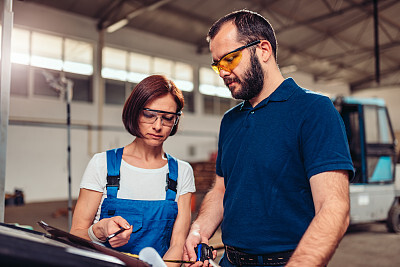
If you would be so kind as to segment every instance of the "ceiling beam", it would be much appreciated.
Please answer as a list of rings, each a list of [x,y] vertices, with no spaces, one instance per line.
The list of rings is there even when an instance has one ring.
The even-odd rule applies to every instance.
[[[358,91],[362,89],[366,89],[369,85],[369,87],[374,86],[379,86],[375,81],[375,75],[371,75],[366,77],[355,82],[350,83],[350,88],[351,92],[353,92]],[[400,64],[396,67],[386,71],[382,71],[381,74],[381,78],[387,77],[393,75],[393,77],[397,73],[399,73],[397,77],[399,77],[400,75]],[[394,86],[398,86],[400,85],[400,81],[398,82],[393,82],[386,84],[383,81],[380,86],[386,86],[390,85]]]
[[[342,15],[346,12],[351,11],[355,9],[366,5],[370,5],[372,1],[368,0],[366,0],[360,3],[351,5],[345,8],[337,10],[333,12],[329,12],[319,16],[311,18],[311,19],[300,21],[302,20],[296,20],[292,23],[288,25],[283,25],[281,29],[276,29],[276,33],[281,33],[291,29],[303,26],[308,26],[312,24],[315,24],[321,21],[335,17]]]
[[[349,6],[335,11],[331,11],[331,9],[327,7],[329,12],[322,15],[305,20],[301,21],[302,20],[296,20],[292,23],[287,25],[283,25],[282,27],[275,30],[276,33],[280,33],[295,28],[303,26],[308,26],[312,24],[315,24],[321,21],[332,18],[342,15],[347,12],[352,11],[355,9],[363,10],[362,11],[369,15],[373,14],[373,10],[368,10],[365,8],[373,3],[369,0],[364,1],[359,3],[355,3],[354,1],[346,1],[351,3]],[[389,2],[383,3],[386,0],[380,0],[380,10],[383,10],[392,6],[396,4],[398,0],[394,0]],[[392,26],[398,28],[399,26],[390,20],[383,17],[382,20]],[[383,4],[388,4],[386,5],[382,7]],[[284,15],[281,13],[282,17]],[[321,1],[325,2],[324,0]]]
[[[327,38],[336,38],[336,34],[359,22],[369,18],[373,10],[367,11],[365,7],[372,3],[369,1],[358,4],[352,3],[352,5],[343,9],[334,12],[326,16],[320,16],[304,21],[298,21],[294,23],[292,27],[299,26],[304,26],[306,25],[323,34],[322,36],[317,36],[316,38],[308,40],[308,42],[303,44],[303,49],[291,49],[291,52],[300,54],[299,52],[303,53],[313,45],[316,45],[322,42]],[[313,28],[312,24],[327,18],[340,15],[347,11],[355,9],[353,8],[358,8],[363,10],[366,14],[357,18],[350,22],[345,25],[340,25],[335,29],[327,31],[323,31],[319,30],[315,25]],[[357,68],[352,65],[346,64],[339,62],[335,62],[334,57],[329,58],[329,63],[332,64],[335,69],[341,69],[345,68],[352,71],[365,75],[370,74],[361,69]],[[352,42],[340,39],[338,39],[345,43],[343,44],[350,43],[352,48],[354,45],[359,47],[358,51],[364,51],[362,52],[372,53],[371,48],[362,47],[358,42]],[[393,0],[392,2],[386,2],[386,5],[382,6],[381,10],[388,8],[394,4]],[[326,58],[322,58],[316,54],[307,53],[308,55],[313,57],[317,59],[326,60]],[[370,60],[370,57],[364,57],[360,62],[367,60]],[[350,53],[344,48],[343,55]],[[290,28],[290,24],[289,27],[283,25],[283,29],[286,30]]]
[[[119,0],[117,1],[112,1],[111,4],[104,8],[104,11],[102,15],[100,15],[100,18],[97,24],[97,28],[98,30],[102,30],[106,28],[109,21],[113,19],[119,12],[121,9],[123,5],[126,0]]]
[[[344,53],[339,53],[324,57],[320,57],[321,59],[331,61],[335,59],[336,58],[338,58],[346,56],[349,54],[353,54],[366,53],[370,52],[370,49],[363,47],[359,48],[358,48],[343,52]],[[400,40],[398,41],[396,41],[389,43],[381,45],[380,48],[381,51],[385,51],[395,47],[400,46]],[[393,62],[397,62],[397,60],[394,60],[393,57],[388,57],[388,60],[393,60]],[[400,54],[399,57],[400,59]]]
[[[398,4],[398,0],[381,0],[378,2],[379,6],[379,10],[381,11],[391,7],[394,5]],[[399,24],[397,24],[391,20],[386,17],[382,16],[380,16],[380,20],[391,26],[395,28],[399,28],[400,26]],[[369,15],[373,15],[373,10],[371,9],[366,9],[366,8],[361,6],[357,6],[360,10]],[[348,2],[355,4],[354,0],[345,0]]]
[[[155,10],[166,4],[174,0],[159,0],[161,1],[156,1],[146,6],[141,7],[131,12],[121,19],[118,20],[114,22],[109,23],[109,24],[104,26],[104,29],[109,33],[115,32],[116,31],[124,27],[134,18],[144,13]]]

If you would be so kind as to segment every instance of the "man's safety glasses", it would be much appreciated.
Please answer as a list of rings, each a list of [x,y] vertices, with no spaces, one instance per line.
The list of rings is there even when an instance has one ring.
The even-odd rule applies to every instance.
[[[242,50],[246,49],[247,48],[260,43],[262,41],[258,40],[250,43],[246,45],[240,47],[230,52],[225,55],[218,61],[211,64],[212,69],[219,75],[221,69],[226,71],[228,72],[232,72],[234,68],[238,67],[237,66],[240,62],[242,55]]]
[[[140,121],[140,122],[148,124],[152,124],[157,121],[158,118],[160,118],[162,126],[171,127],[177,124],[179,120],[180,114],[181,116],[181,111],[174,113],[165,111],[149,109],[150,108],[143,108],[141,112]]]

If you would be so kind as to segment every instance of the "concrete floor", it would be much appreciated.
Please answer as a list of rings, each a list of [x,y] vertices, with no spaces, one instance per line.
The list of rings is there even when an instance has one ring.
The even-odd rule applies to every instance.
[[[388,233],[384,223],[373,223],[363,225],[351,226],[344,237],[331,261],[327,267],[391,267],[400,266],[400,234]],[[5,222],[31,226],[34,230],[44,232],[37,224],[37,221],[42,220],[51,225],[66,231],[68,227],[68,221],[66,212],[67,208],[67,201],[58,201],[56,202],[36,203],[28,204],[21,206],[6,206],[5,211]],[[215,246],[222,245],[219,230],[209,242]]]
[[[53,201],[55,202],[32,203],[19,206],[6,206],[5,208],[4,223],[15,223],[33,228],[35,231],[46,232],[36,223],[42,220],[48,224],[55,227],[68,232],[68,222],[67,211],[68,205],[67,201]],[[75,204],[75,201],[72,203]]]
[[[350,226],[347,232],[339,246],[328,267],[341,267],[345,266],[358,267],[391,267],[400,266],[400,234],[395,234],[387,232],[385,223],[372,223],[363,225]]]

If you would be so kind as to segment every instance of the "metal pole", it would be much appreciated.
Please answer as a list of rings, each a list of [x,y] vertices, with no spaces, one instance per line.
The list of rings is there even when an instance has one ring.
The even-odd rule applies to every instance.
[[[70,106],[72,98],[72,91],[73,83],[72,81],[68,79],[67,82],[66,87],[67,109],[67,148],[68,158],[67,162],[68,170],[68,231],[72,230],[71,229],[72,221],[72,201],[71,190],[72,192],[71,185],[71,118],[70,120],[71,116]]]
[[[378,10],[378,0],[374,0],[373,3],[374,24],[374,29],[375,53],[375,75],[377,84],[380,84],[380,68],[379,41],[379,35]]]
[[[5,193],[6,158],[7,146],[7,134],[9,118],[10,87],[11,81],[11,39],[13,23],[12,0],[5,0],[3,7],[2,30],[1,65],[0,109],[1,113],[0,122],[0,222],[4,222]]]
[[[66,110],[67,116],[66,120],[67,126],[67,160],[68,182],[68,232],[71,228],[72,222],[72,212],[71,179],[71,114],[70,110],[72,98],[73,90],[73,80],[65,78],[64,73],[61,73],[59,79],[55,79],[55,77],[43,69],[42,73],[51,88],[58,92],[61,96],[66,98]]]
[[[103,119],[104,99],[105,91],[104,81],[101,75],[103,60],[102,53],[104,46],[104,39],[105,31],[100,29],[99,33],[99,37],[97,45],[96,56],[96,60],[94,76],[94,81],[95,85],[92,90],[98,90],[98,98],[97,102],[98,108],[97,117],[98,125],[101,126],[103,125]],[[98,130],[97,147],[97,151],[102,151],[102,129]]]

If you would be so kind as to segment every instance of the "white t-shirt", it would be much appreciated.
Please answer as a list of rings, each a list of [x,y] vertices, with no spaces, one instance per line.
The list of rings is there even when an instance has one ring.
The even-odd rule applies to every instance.
[[[164,200],[166,196],[166,175],[168,172],[168,163],[159,169],[145,169],[136,167],[128,164],[122,158],[120,170],[120,187],[117,194],[117,198],[139,200]],[[90,161],[84,173],[80,186],[82,188],[102,192],[103,194],[94,222],[95,223],[99,220],[100,216],[102,202],[107,195],[106,185],[107,183],[107,167],[106,152],[102,152],[94,155]],[[189,163],[178,159],[178,168],[177,193],[175,201],[178,201],[179,196],[191,192],[195,192],[195,186],[193,170]]]

